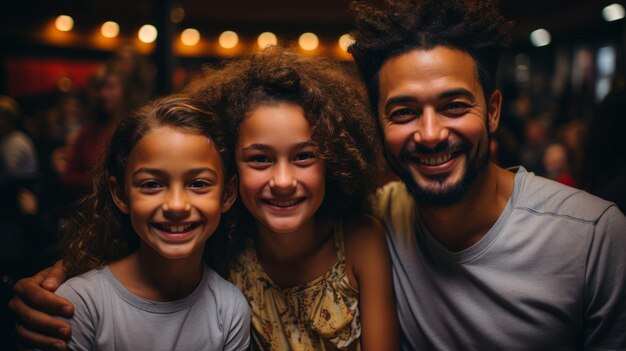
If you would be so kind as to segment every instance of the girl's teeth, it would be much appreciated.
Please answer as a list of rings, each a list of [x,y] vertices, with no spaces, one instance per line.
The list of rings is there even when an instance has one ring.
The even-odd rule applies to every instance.
[[[191,224],[187,225],[173,225],[169,226],[163,225],[161,226],[163,230],[172,233],[180,233],[188,231],[192,226]]]
[[[271,201],[270,199],[269,203],[272,205],[280,207],[286,207],[294,205],[299,202],[299,200],[295,200],[287,202],[285,202]]]

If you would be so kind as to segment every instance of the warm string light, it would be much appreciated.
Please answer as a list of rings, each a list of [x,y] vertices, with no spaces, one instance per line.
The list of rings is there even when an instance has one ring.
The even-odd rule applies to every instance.
[[[141,27],[138,32],[138,37],[141,42],[146,43],[151,43],[155,41],[157,39],[158,33],[157,29],[153,25],[147,24]]]
[[[198,44],[201,38],[200,32],[197,30],[193,28],[186,28],[181,34],[180,38],[182,43],[187,46],[193,46]]]
[[[221,47],[227,49],[231,49],[238,45],[239,39],[238,35],[236,32],[232,31],[223,31],[225,32],[221,33],[218,39],[218,42]]]
[[[304,51],[309,52],[313,52],[320,47],[320,40],[316,34],[311,32],[301,33],[297,41],[298,47]],[[192,47],[198,45],[203,38],[199,30],[194,28],[187,28],[180,32],[179,37],[180,43],[185,47]],[[234,31],[228,30],[221,33],[218,37],[217,44],[223,49],[230,50],[235,48],[240,45],[240,40],[239,35]],[[156,27],[149,24],[144,24],[137,32],[137,36],[140,42],[147,44],[153,43],[158,38],[158,31]],[[100,27],[99,31],[101,36],[108,39],[117,38],[121,33],[120,25],[114,21],[106,21]],[[278,44],[278,40],[277,35],[272,32],[267,31],[259,34],[256,40],[256,44],[259,49],[264,49]],[[343,58],[350,57],[347,53],[348,48],[354,41],[349,34],[344,34],[339,37],[336,55]],[[74,26],[74,22],[73,18],[67,15],[61,15],[56,18],[55,23],[56,30],[64,32],[71,31]],[[181,23],[185,17],[185,12],[181,5],[176,5],[170,13],[170,19],[175,23]]]
[[[116,22],[110,21],[106,21],[101,27],[101,33],[103,37],[108,38],[114,38],[118,36],[119,34],[119,26]]]
[[[56,29],[63,32],[67,32],[72,30],[74,25],[74,21],[72,17],[67,15],[61,15],[57,17],[55,21],[55,25]]]
[[[319,45],[319,41],[318,37],[314,33],[308,32],[301,34],[298,40],[299,47],[306,51],[311,51],[317,49]]]
[[[275,34],[271,32],[263,32],[258,36],[257,41],[258,46],[262,49],[264,49],[269,46],[276,45],[277,43],[277,38]]]
[[[354,39],[348,34],[345,34],[341,35],[338,41],[339,46],[342,50],[347,52],[348,48],[354,43]]]

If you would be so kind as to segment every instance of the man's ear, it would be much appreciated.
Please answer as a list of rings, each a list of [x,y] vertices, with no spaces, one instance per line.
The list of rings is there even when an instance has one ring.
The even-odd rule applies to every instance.
[[[125,214],[129,214],[129,208],[124,191],[118,182],[116,177],[111,176],[109,179],[109,190],[111,194],[113,200],[115,204],[120,211]]]
[[[224,213],[230,209],[234,203],[237,197],[238,191],[237,192],[238,186],[238,180],[237,176],[233,176],[228,183],[225,184],[224,191],[222,198],[222,205],[221,212]]]
[[[489,100],[488,107],[488,125],[490,133],[494,133],[497,129],[499,124],[501,112],[502,102],[502,95],[500,91],[496,89],[492,94]]]

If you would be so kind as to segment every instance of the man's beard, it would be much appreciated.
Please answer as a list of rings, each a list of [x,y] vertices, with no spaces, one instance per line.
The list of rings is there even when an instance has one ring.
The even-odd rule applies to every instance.
[[[436,207],[441,208],[453,206],[461,201],[467,193],[481,172],[488,165],[490,158],[489,145],[492,135],[488,132],[487,145],[478,145],[477,152],[484,150],[482,154],[478,154],[472,159],[471,152],[473,148],[473,144],[469,141],[465,139],[454,143],[450,143],[446,141],[442,142],[432,149],[419,145],[403,149],[395,166],[396,172],[405,185],[416,203],[426,207]],[[426,177],[432,182],[436,182],[438,186],[422,186],[418,184],[407,165],[408,163],[415,162],[411,155],[418,153],[422,155],[426,155],[453,150],[460,150],[465,156],[466,162],[464,166],[463,173],[460,180],[454,184],[445,184],[450,175],[432,176]]]

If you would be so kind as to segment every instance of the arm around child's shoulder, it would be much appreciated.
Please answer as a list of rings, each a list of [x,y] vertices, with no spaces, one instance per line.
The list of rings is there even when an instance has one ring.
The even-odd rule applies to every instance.
[[[397,350],[399,346],[399,337],[397,315],[393,289],[391,263],[383,225],[380,221],[370,216],[363,216],[345,222],[346,265],[348,274],[352,274],[358,285],[360,311],[362,322],[362,331],[361,344],[363,350]]]

